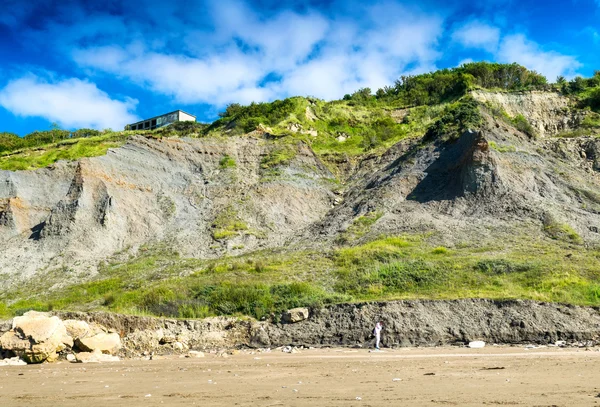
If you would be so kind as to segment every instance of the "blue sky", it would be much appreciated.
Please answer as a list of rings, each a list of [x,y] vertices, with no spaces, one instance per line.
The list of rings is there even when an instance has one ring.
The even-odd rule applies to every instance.
[[[402,74],[414,74],[457,65],[470,60],[517,62],[544,74],[552,81],[559,75],[570,77],[577,75],[589,76],[600,67],[600,0],[541,1],[537,0],[439,1],[292,1],[192,0],[148,1],[2,0],[3,8],[0,21],[0,130],[24,135],[32,131],[49,129],[54,122],[67,129],[86,127],[120,129],[127,123],[180,108],[196,115],[200,121],[211,121],[230,102],[268,101],[295,95],[308,95],[326,99],[337,99],[362,87],[378,88],[390,84]]]

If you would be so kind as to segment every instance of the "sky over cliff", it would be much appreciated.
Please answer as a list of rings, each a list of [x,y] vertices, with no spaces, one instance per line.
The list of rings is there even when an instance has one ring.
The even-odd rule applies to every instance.
[[[3,11],[0,15],[0,129],[22,135],[35,130],[46,130],[54,122],[67,129],[86,127],[121,129],[127,123],[177,109],[188,111],[203,121],[212,121],[227,104],[267,101],[294,95],[309,95],[327,99],[337,99],[362,87],[378,88],[393,83],[400,75],[421,73],[474,60],[520,63],[547,76],[550,82],[558,76],[590,75],[600,67],[600,0],[522,1],[487,0],[480,5],[470,1],[373,2],[331,1],[218,0],[162,1],[110,1],[3,0]]]

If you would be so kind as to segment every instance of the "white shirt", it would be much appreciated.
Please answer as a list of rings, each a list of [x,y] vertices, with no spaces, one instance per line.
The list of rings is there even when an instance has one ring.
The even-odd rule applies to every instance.
[[[375,335],[380,335],[380,333],[382,329],[382,325],[379,323],[377,323],[374,330],[375,331]]]

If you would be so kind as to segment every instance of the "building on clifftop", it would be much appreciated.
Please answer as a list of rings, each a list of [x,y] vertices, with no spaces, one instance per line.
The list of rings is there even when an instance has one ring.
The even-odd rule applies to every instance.
[[[192,115],[181,110],[178,110],[158,116],[131,124],[125,125],[125,130],[150,130],[165,126],[178,121],[196,121],[196,116]]]

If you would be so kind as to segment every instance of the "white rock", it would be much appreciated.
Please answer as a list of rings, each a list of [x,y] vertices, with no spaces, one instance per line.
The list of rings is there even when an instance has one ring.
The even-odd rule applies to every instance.
[[[122,346],[119,334],[115,333],[106,333],[102,332],[93,336],[77,339],[76,344],[78,349],[85,352],[93,352],[97,350],[109,354],[115,354]]]
[[[205,354],[203,352],[199,351],[189,351],[188,354],[189,357],[194,358],[204,358],[205,356]]]
[[[77,362],[82,363],[97,363],[112,362],[116,362],[120,361],[119,357],[105,354],[99,351],[93,352],[81,352],[76,354]]]
[[[0,367],[3,366],[18,366],[27,365],[27,363],[18,357],[14,357],[12,358],[8,358],[0,360]]]
[[[485,346],[485,342],[483,341],[470,341],[468,345],[469,348],[484,348]]]
[[[306,308],[295,308],[287,311],[283,314],[283,321],[289,323],[296,323],[305,320],[309,317],[309,310]]]

